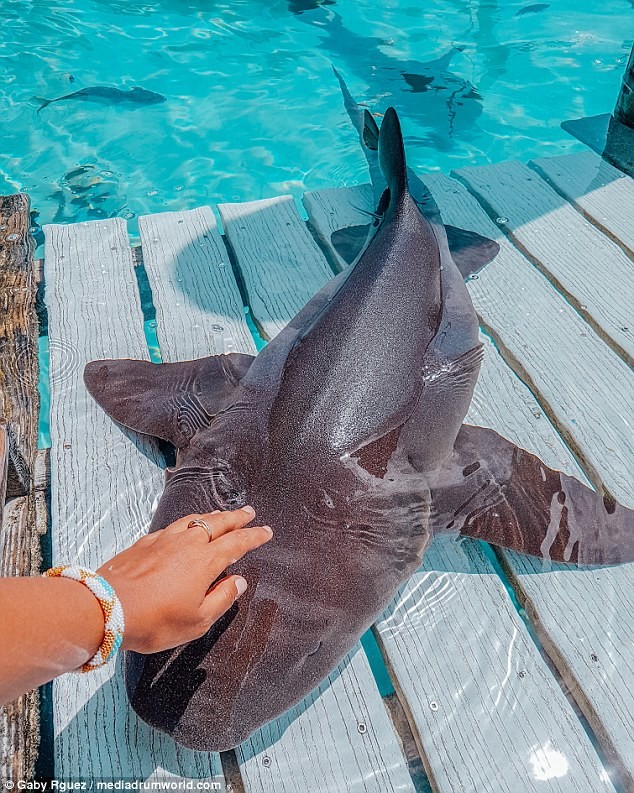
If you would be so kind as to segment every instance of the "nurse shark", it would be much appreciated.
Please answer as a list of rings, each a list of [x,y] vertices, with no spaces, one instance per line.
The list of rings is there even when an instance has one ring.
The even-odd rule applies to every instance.
[[[437,213],[412,194],[398,115],[389,108],[378,131],[366,115],[364,128],[376,179],[386,183],[355,263],[330,281],[256,357],[236,353],[168,364],[128,360],[92,361],[83,374],[89,392],[112,418],[131,429],[171,442],[177,449],[176,465],[166,472],[165,488],[149,529],[154,532],[185,515],[254,505],[259,522],[273,526],[274,538],[226,569],[247,578],[249,590],[200,640],[154,655],[125,654],[126,692],[140,718],[193,750],[228,750],[300,701],[336,667],[417,568],[435,533],[461,534],[558,561],[613,564],[634,559],[634,513],[544,463],[491,430],[463,424],[478,375],[482,355],[477,318]],[[483,246],[465,247],[478,260]]]
[[[472,83],[451,70],[452,61],[463,51],[461,46],[453,46],[437,58],[427,62],[390,55],[391,41],[377,37],[360,35],[347,27],[339,14],[329,7],[321,5],[311,12],[303,14],[299,18],[319,31],[321,39],[319,46],[340,66],[366,84],[369,99],[377,108],[397,103],[400,115],[416,121],[426,132],[426,138],[438,149],[446,150],[452,148],[455,135],[473,127],[483,110],[482,97]]]

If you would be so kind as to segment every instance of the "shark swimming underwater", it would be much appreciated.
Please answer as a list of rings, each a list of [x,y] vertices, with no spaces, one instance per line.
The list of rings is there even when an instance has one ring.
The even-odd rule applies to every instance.
[[[482,353],[477,318],[462,276],[450,253],[445,228],[408,173],[399,118],[390,107],[378,131],[366,117],[365,131],[377,182],[384,180],[376,212],[354,264],[329,282],[256,357],[235,353],[169,364],[127,360],[92,361],[83,374],[89,392],[112,418],[131,429],[167,440],[177,448],[176,466],[166,472],[165,488],[149,530],[154,531],[187,514],[254,505],[259,522],[273,526],[274,539],[231,565],[226,572],[245,576],[250,588],[203,638],[176,649],[151,655],[126,654],[126,688],[132,707],[145,721],[192,749],[221,751],[237,746],[261,726],[296,704],[326,677],[375,620],[418,566],[435,533],[461,534],[558,561],[608,564],[634,560],[634,513],[541,462],[491,430],[463,424],[478,375]],[[463,256],[480,255],[478,244],[463,246]]]
[[[152,91],[139,87],[135,87],[124,90],[107,86],[91,86],[54,99],[36,98],[41,104],[38,109],[38,114],[46,107],[54,103],[71,100],[89,102],[105,105],[121,105],[133,108],[161,103],[166,101],[166,97]]]

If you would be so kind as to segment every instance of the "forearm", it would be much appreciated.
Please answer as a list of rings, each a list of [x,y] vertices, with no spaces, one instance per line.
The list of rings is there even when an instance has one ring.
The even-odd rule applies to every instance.
[[[43,684],[61,674],[78,668],[95,654],[103,638],[104,628],[104,616],[98,601],[88,589],[78,582],[62,578],[39,578],[0,578],[0,704],[10,702],[22,693]]]

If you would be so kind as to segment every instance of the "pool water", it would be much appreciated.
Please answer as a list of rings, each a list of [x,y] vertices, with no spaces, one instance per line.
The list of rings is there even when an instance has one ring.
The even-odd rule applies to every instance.
[[[298,197],[307,190],[366,181],[365,161],[346,114],[332,66],[340,70],[354,96],[378,115],[394,104],[401,113],[411,165],[446,171],[469,164],[564,153],[581,145],[560,129],[561,120],[611,111],[614,104],[631,42],[632,0],[580,3],[570,0],[536,4],[526,0],[443,0],[387,2],[315,0],[205,2],[201,0],[64,0],[3,0],[0,16],[0,110],[3,122],[3,144],[0,148],[0,194],[26,190],[32,198],[34,231],[41,241],[38,224],[123,216],[134,236],[137,215],[228,201],[246,201],[289,192]],[[85,92],[39,109],[45,99],[57,99],[79,91]],[[136,86],[148,93],[129,93]]]

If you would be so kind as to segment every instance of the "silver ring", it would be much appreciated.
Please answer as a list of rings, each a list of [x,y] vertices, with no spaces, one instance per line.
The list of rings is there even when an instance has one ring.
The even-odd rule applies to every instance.
[[[208,540],[210,541],[213,539],[213,535],[211,527],[207,523],[207,522],[201,519],[196,519],[189,522],[187,528],[201,527],[205,530],[208,536]]]

